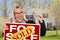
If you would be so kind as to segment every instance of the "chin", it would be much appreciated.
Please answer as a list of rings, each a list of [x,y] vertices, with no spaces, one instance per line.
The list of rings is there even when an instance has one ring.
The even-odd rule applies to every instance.
[[[17,22],[21,22],[20,23],[24,20],[20,20]]]

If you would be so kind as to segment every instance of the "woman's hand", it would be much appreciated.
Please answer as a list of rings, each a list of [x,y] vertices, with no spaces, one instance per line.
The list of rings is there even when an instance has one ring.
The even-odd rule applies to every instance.
[[[35,14],[35,15],[40,22],[42,23],[43,22],[42,19],[42,14]]]

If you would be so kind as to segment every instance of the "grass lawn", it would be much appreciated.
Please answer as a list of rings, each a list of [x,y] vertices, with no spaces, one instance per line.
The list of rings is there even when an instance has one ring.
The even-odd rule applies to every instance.
[[[56,31],[47,31],[46,36],[41,37],[41,40],[60,40],[60,31],[58,31],[58,36],[56,36]],[[3,37],[0,37],[0,40],[3,40]]]
[[[41,37],[41,40],[60,40],[60,31],[58,31],[58,36],[56,36],[56,31],[47,31],[46,36]]]

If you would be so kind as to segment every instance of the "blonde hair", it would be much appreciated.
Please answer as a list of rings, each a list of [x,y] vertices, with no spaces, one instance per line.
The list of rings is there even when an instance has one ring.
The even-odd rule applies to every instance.
[[[13,8],[13,12],[12,21],[14,24],[16,20],[14,18],[15,9],[19,9],[18,8],[22,9],[24,7],[20,6],[16,6]]]
[[[22,9],[24,7],[20,6],[15,6],[13,9],[13,13],[14,11],[14,10],[19,8]]]
[[[24,8],[21,6],[15,6],[14,9],[17,8],[15,9],[20,8]]]
[[[10,22],[15,23],[15,21],[16,21],[14,17],[15,9],[23,9],[23,7],[21,6],[15,6],[13,9],[13,14],[11,19],[12,21]]]
[[[11,23],[15,23],[16,19],[15,21],[14,14],[14,10],[19,8],[22,9],[24,8],[21,6],[15,6],[13,9],[13,13],[11,18],[9,19]],[[24,19],[27,21],[26,17],[24,15]]]

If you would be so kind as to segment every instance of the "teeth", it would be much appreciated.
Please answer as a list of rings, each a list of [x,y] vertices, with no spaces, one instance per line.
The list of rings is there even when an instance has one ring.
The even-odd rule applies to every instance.
[[[19,19],[23,17],[21,16],[18,17]]]
[[[19,18],[20,18],[20,17],[19,16]]]
[[[23,17],[21,16],[18,17],[19,19]]]

